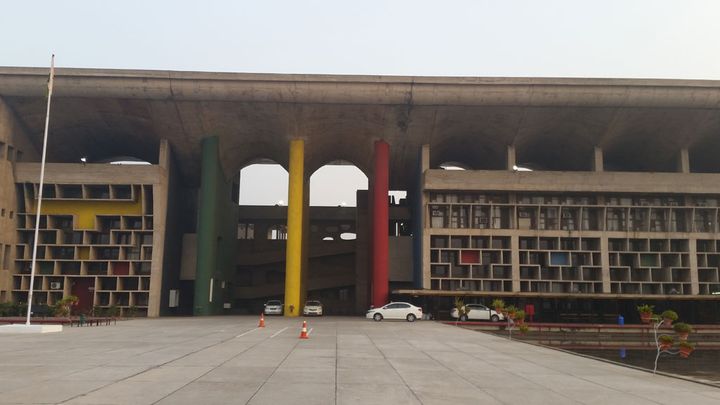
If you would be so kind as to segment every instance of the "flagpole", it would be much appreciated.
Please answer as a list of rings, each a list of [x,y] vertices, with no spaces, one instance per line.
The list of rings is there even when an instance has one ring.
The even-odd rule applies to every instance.
[[[44,176],[46,156],[48,134],[50,113],[51,101],[54,79],[54,53],[51,58],[50,74],[48,84],[48,91],[47,108],[44,133],[42,154],[38,195],[32,255],[30,284],[28,296],[28,305],[27,310],[26,325],[30,326],[30,319],[31,317],[35,274],[40,220],[44,180]]]

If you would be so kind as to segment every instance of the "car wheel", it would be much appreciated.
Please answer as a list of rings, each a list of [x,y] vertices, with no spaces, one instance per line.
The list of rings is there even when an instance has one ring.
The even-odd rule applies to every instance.
[[[416,316],[413,314],[408,314],[406,318],[408,322],[414,322],[416,320]]]
[[[461,315],[459,319],[460,321],[464,322],[468,321],[468,316],[466,315]]]
[[[383,318],[382,314],[378,313],[376,313],[375,315],[374,313],[373,319],[378,322],[382,320]]]
[[[499,316],[497,315],[492,315],[491,320],[493,322],[498,322],[499,320]]]

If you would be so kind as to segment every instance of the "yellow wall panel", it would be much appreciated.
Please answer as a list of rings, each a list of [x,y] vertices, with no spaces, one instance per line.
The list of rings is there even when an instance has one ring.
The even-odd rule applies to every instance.
[[[142,215],[142,207],[141,200],[131,202],[123,201],[101,201],[93,200],[89,201],[81,200],[43,200],[41,213],[44,215],[73,215],[75,218],[74,225],[74,229],[83,230],[96,228],[95,219],[97,215]],[[28,208],[28,213],[34,213],[37,209],[33,206]]]

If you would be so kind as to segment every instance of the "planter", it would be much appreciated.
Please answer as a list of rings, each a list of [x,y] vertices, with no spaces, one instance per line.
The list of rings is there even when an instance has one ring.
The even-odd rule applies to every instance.
[[[673,322],[673,320],[669,318],[663,318],[663,326],[667,327],[671,327]]]
[[[660,351],[664,351],[668,350],[672,347],[672,343],[660,343],[659,346]]]
[[[693,349],[694,348],[681,346],[679,350],[680,350],[679,353],[680,357],[685,358],[686,358],[695,350]]]
[[[681,341],[687,341],[689,333],[678,333],[678,339]]]
[[[513,311],[512,313],[508,313],[507,316],[510,318],[508,319],[514,320],[516,315]]]
[[[519,326],[523,325],[525,324],[525,320],[520,318],[517,318],[516,320],[516,324]]]
[[[495,311],[498,313],[502,314],[504,312],[504,308],[502,307],[495,307]]]
[[[650,312],[641,312],[640,314],[641,322],[644,323],[650,323],[650,321],[652,317],[652,313]]]

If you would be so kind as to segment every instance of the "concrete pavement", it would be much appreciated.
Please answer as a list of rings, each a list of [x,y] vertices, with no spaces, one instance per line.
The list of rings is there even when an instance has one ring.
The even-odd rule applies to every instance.
[[[0,404],[62,403],[67,404],[444,404],[666,404],[681,402],[697,404],[720,404],[720,389],[644,372],[433,322],[385,321],[378,323],[360,318],[309,318],[310,340],[298,340],[302,319],[266,317],[267,327],[258,330],[256,317],[204,317],[187,318],[138,319],[101,327],[67,328],[60,334],[0,336]]]

